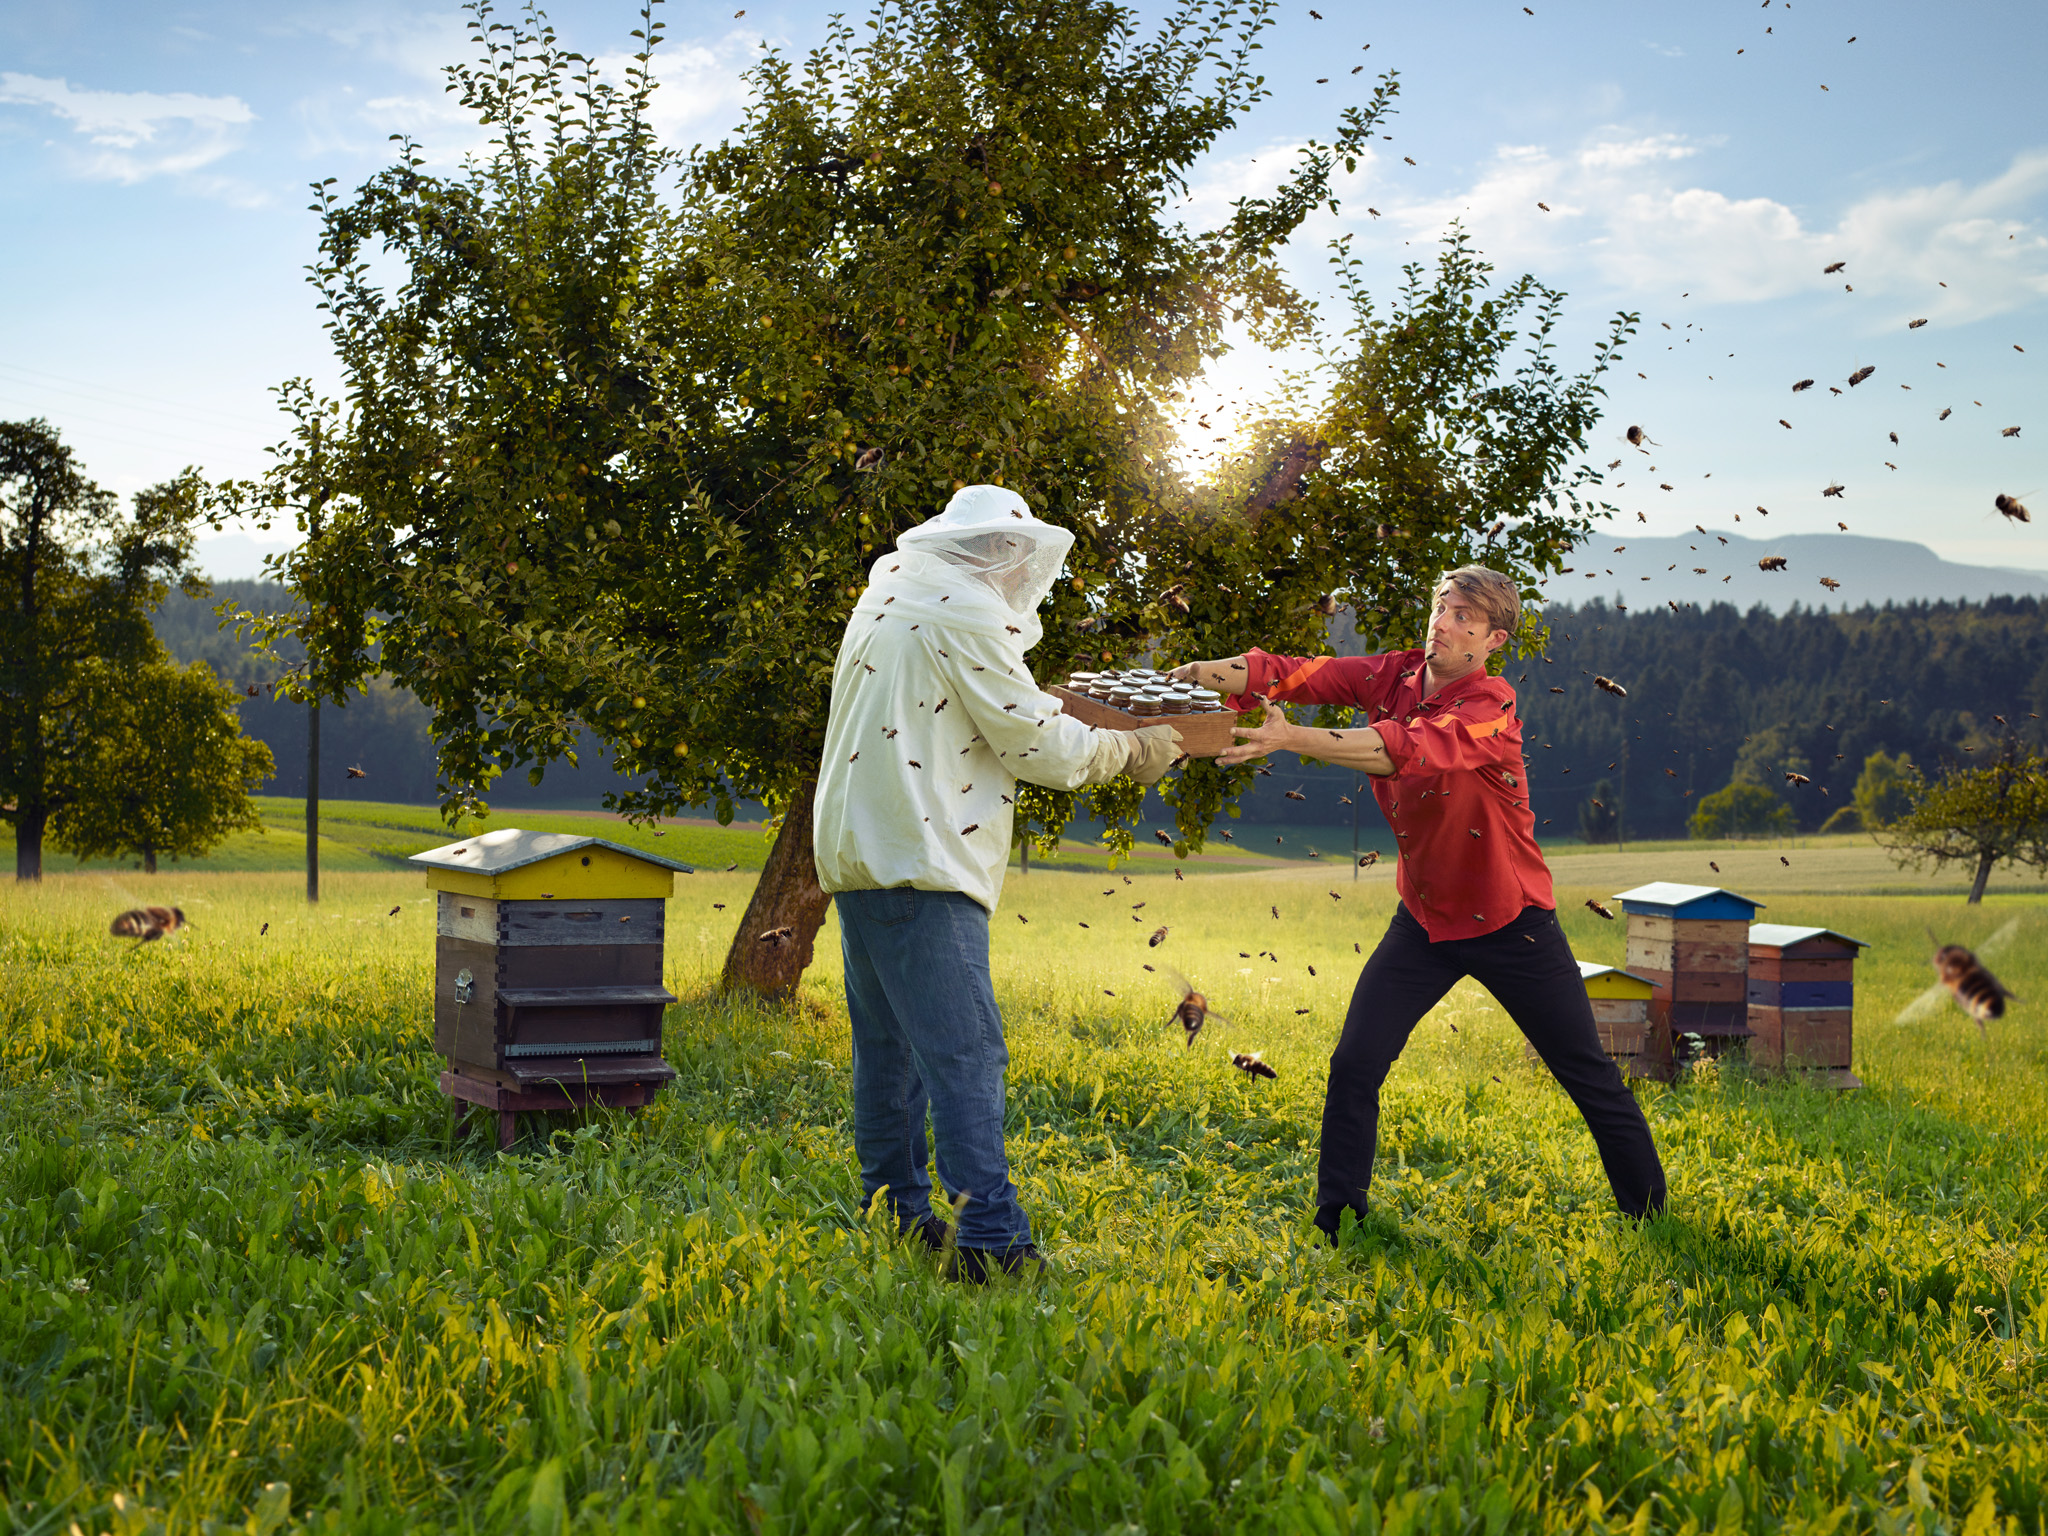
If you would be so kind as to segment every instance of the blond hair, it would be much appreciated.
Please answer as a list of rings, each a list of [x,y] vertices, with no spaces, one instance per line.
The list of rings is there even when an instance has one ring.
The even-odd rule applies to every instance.
[[[1505,574],[1480,565],[1466,565],[1446,572],[1440,578],[1435,591],[1439,595],[1446,586],[1452,587],[1479,607],[1489,621],[1489,627],[1505,630],[1511,642],[1518,631],[1522,620],[1522,598],[1517,584]]]

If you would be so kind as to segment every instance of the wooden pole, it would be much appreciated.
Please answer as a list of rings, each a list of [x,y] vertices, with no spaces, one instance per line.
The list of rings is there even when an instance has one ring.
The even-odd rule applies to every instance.
[[[309,904],[319,904],[319,860],[318,851],[319,815],[320,705],[317,700],[309,706],[305,822],[306,898]]]

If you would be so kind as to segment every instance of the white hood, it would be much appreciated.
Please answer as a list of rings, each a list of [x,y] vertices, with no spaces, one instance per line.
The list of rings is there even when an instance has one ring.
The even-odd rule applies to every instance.
[[[1021,496],[1000,487],[978,484],[960,489],[941,513],[900,536],[897,551],[876,560],[859,611],[918,612],[935,622],[991,635],[1013,645],[1019,659],[1039,641],[1042,631],[1037,612],[1055,582],[1074,540],[1071,532],[1035,518]]]

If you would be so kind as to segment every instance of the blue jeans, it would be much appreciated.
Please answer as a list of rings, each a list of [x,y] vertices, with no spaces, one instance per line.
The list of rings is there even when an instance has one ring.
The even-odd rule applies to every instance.
[[[931,1213],[926,1134],[927,1112],[935,1135],[938,1176],[950,1196],[970,1196],[959,1219],[958,1242],[963,1247],[1000,1251],[1032,1242],[1030,1226],[1009,1175],[1004,1139],[1006,1047],[991,983],[987,910],[963,893],[896,888],[837,892],[852,1040],[854,1141],[869,1202],[883,1189],[900,1228],[906,1229]]]

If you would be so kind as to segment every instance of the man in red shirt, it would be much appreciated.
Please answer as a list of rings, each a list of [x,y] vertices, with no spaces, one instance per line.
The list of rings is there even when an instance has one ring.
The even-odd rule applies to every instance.
[[[1174,675],[1223,691],[1239,711],[1266,701],[1352,706],[1371,724],[1344,732],[1294,725],[1276,708],[1217,759],[1228,766],[1285,749],[1366,772],[1399,844],[1395,886],[1402,902],[1359,979],[1331,1065],[1322,1128],[1316,1223],[1335,1241],[1346,1209],[1362,1219],[1376,1152],[1379,1090],[1417,1023],[1464,976],[1478,979],[1511,1015],[1576,1104],[1591,1131],[1617,1202],[1632,1217],[1663,1208],[1665,1176],[1642,1110],[1599,1041],[1578,966],[1556,917],[1550,876],[1534,836],[1513,688],[1485,671],[1488,657],[1509,641],[1521,621],[1521,598],[1511,578],[1469,565],[1447,573],[1437,589],[1424,648],[1357,658],[1276,656],[1263,651],[1181,667]]]

